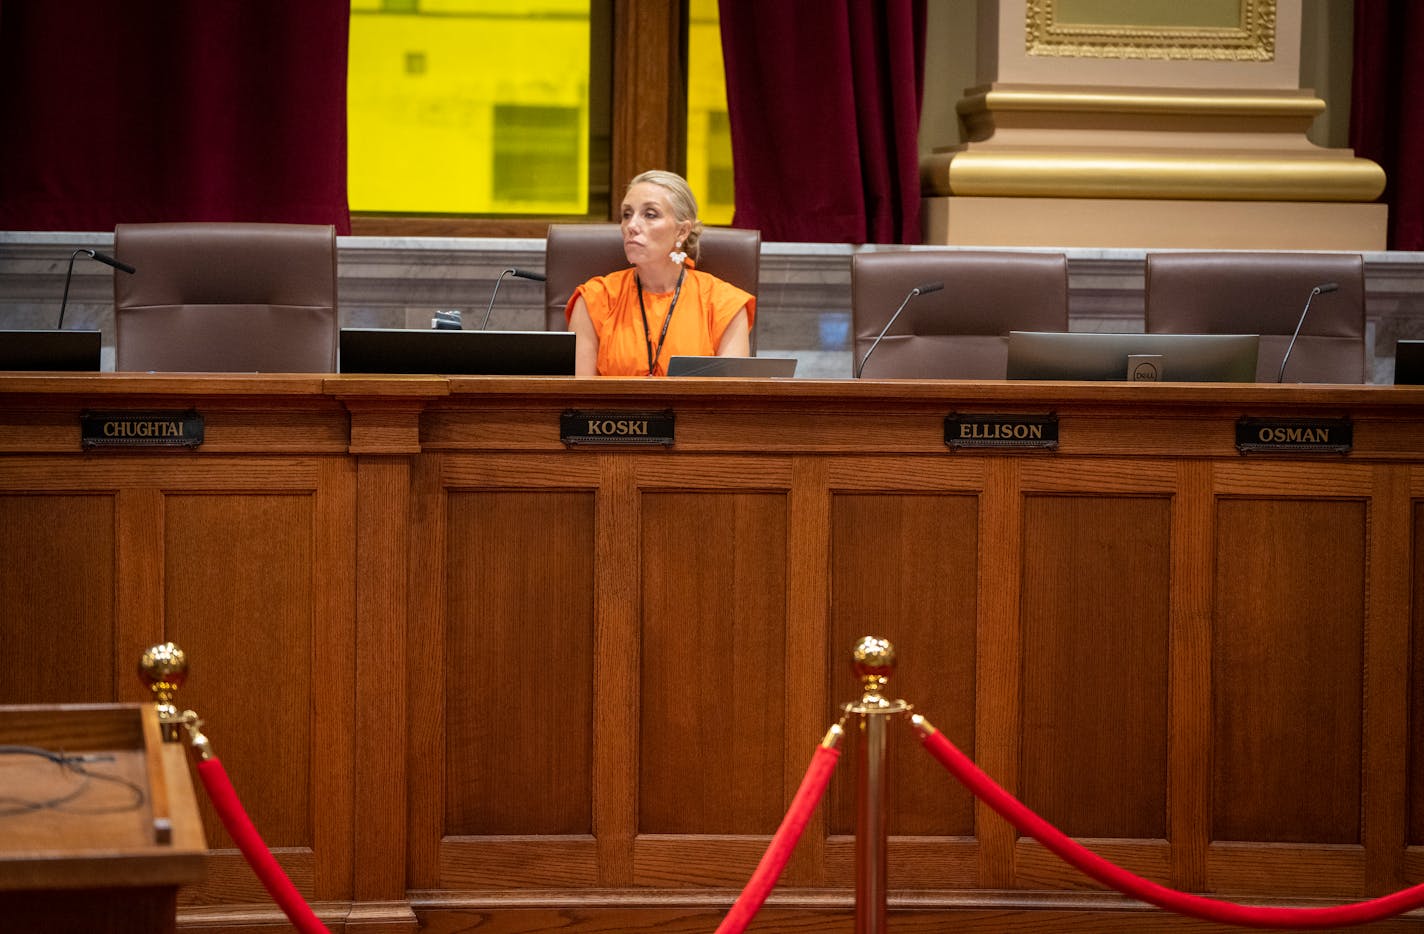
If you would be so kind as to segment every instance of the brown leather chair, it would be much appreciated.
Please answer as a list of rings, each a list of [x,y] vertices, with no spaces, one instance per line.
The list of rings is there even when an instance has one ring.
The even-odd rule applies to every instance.
[[[136,268],[135,274],[114,275],[117,371],[250,372],[335,372],[339,329],[336,278],[336,244],[334,227],[327,225],[193,222],[122,224],[115,227],[115,256]]]
[[[864,378],[929,378],[1004,379],[1007,371],[1007,335],[1011,330],[1060,331],[1068,329],[1068,281],[1066,256],[1054,253],[934,250],[861,253],[852,258],[851,308],[854,339],[853,373],[910,290],[917,286],[942,281],[944,289],[915,296],[877,346],[859,374]]]
[[[1335,282],[1339,290],[1315,296],[1284,373],[1285,382],[1360,383],[1366,381],[1364,275],[1361,255],[1334,253],[1198,252],[1194,253],[1147,253],[1145,285],[1145,329],[1152,333],[1244,333],[1260,335],[1257,382],[1276,382],[1285,352],[1314,286]]]
[[[545,286],[546,330],[567,330],[564,310],[576,288],[588,279],[628,267],[619,224],[553,224],[549,226],[546,243]],[[758,291],[761,236],[756,229],[704,228],[700,241],[700,255],[695,266],[755,296]]]

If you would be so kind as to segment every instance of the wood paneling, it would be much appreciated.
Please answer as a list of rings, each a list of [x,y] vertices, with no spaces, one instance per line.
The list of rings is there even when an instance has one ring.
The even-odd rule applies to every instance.
[[[1364,611],[1367,509],[1362,502],[1318,499],[1223,499],[1217,507],[1217,592],[1214,640],[1212,840],[1356,845],[1360,842]]]
[[[840,716],[839,704],[858,700],[863,687],[851,676],[850,649],[862,636],[875,635],[891,640],[901,658],[934,659],[933,667],[906,666],[889,683],[893,696],[911,698],[955,744],[969,755],[974,755],[975,631],[977,612],[979,522],[978,497],[971,495],[844,493],[834,495],[831,505],[831,637],[827,646],[831,687],[827,723]],[[889,770],[893,799],[888,830],[895,835],[972,837],[974,831],[972,797],[919,749],[908,730],[889,733]],[[855,831],[856,789],[849,761],[828,802],[831,833],[850,835]]]
[[[638,574],[642,593],[642,660],[639,692],[639,834],[771,834],[785,811],[782,790],[786,613],[787,507],[785,495],[773,493],[646,492],[641,498],[641,568],[609,568],[609,574]]]
[[[314,574],[312,504],[309,496],[250,493],[230,495],[176,494],[163,499],[165,636],[188,652],[196,668],[182,699],[204,713],[210,735],[222,738],[218,749],[236,789],[251,796],[247,809],[270,847],[311,847],[311,723]],[[211,846],[221,849],[234,846],[214,811],[203,801],[204,829]]]
[[[1170,603],[1170,503],[1163,497],[1067,496],[1027,496],[1023,510],[1023,652],[1022,801],[1070,835],[1097,838],[1166,838],[1167,710]]]
[[[856,699],[848,648],[862,634],[890,637],[900,660],[889,685],[1011,791],[1109,859],[1178,888],[1279,903],[1383,894],[1424,878],[1424,756],[1411,738],[1424,713],[1420,537],[1424,532],[1424,389],[1369,387],[698,381],[345,377],[0,376],[0,407],[11,426],[0,455],[0,625],[13,652],[0,654],[5,700],[142,698],[132,666],[144,645],[172,636],[193,660],[180,705],[197,708],[249,811],[295,882],[337,930],[413,934],[418,929],[709,930],[751,873],[840,704]],[[889,886],[895,930],[1174,930],[1197,926],[1103,893],[955,785],[896,721],[891,724]],[[848,929],[854,878],[853,812],[858,744],[852,727],[828,797],[814,813],[759,931]],[[82,408],[158,407],[178,401],[205,414],[210,439],[196,452],[83,452],[71,429]],[[238,855],[222,850],[209,859],[209,881],[179,893],[184,928],[238,933],[276,922],[276,911]],[[1231,444],[1237,417],[1327,414],[1352,418],[1357,446],[1350,455],[1242,457]],[[672,448],[566,448],[557,433],[564,409],[668,409],[678,414]],[[1062,423],[1058,451],[948,450],[942,438],[947,413],[1051,411]],[[38,663],[68,651],[77,667],[69,680]],[[1413,917],[1380,930],[1419,929]]]
[[[1410,546],[1409,552],[1413,573],[1411,613],[1411,659],[1410,670],[1414,675],[1409,684],[1409,757],[1408,844],[1414,847],[1424,846],[1424,738],[1418,737],[1418,731],[1424,724],[1424,502],[1416,499],[1411,502]]]
[[[115,638],[115,505],[112,493],[67,494],[38,492],[0,492],[0,536],[4,557],[0,564],[0,612],[4,618],[7,663],[0,681],[0,704],[95,703],[116,701],[115,672],[110,652],[84,651],[85,646],[112,646]]]
[[[446,730],[445,835],[590,835],[592,831],[592,722],[594,501],[588,492],[501,491],[449,493],[446,638],[443,669]]]

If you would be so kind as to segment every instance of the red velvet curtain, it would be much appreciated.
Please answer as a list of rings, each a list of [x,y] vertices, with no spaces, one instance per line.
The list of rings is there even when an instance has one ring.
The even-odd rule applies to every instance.
[[[733,151],[736,226],[759,229],[765,241],[916,243],[920,241],[920,201],[918,133],[923,87],[925,1],[915,0],[720,0],[719,6]]]
[[[1388,181],[1382,198],[1389,206],[1389,248],[1397,250],[1424,250],[1424,94],[1424,5],[1416,0],[1356,0],[1350,143],[1356,155],[1374,161],[1384,169]]]
[[[339,233],[351,231],[346,192],[346,77],[349,0],[156,0],[141,3],[113,0],[5,0],[0,21],[0,229],[100,231],[122,222],[217,220],[335,224]]]

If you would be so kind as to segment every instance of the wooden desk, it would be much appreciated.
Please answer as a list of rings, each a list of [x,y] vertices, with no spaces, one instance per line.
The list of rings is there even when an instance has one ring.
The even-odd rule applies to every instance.
[[[891,687],[1043,816],[1121,864],[1174,887],[1241,899],[1357,899],[1424,879],[1424,747],[1408,737],[1424,714],[1420,537],[1424,530],[1424,388],[809,381],[0,375],[0,595],[7,638],[25,650],[0,659],[0,701],[140,699],[133,667],[147,644],[172,638],[193,662],[181,703],[197,709],[262,834],[323,915],[349,910],[348,930],[442,932],[469,926],[709,930],[749,875],[839,704],[852,698],[848,648],[863,633],[891,638],[902,660]],[[891,922],[896,930],[1012,931],[1027,925],[1155,932],[1178,925],[1097,890],[976,803],[917,748],[906,729],[892,729]],[[790,929],[812,917],[845,926],[853,896],[853,743],[758,929]],[[81,451],[80,410],[192,409],[204,415],[207,439],[197,451]],[[275,913],[209,813],[207,836],[220,851],[181,920],[237,926]],[[1241,417],[1349,418],[1355,436],[1349,454],[1239,454],[1233,430]],[[676,413],[672,448],[566,448],[557,427],[564,410]],[[949,450],[943,420],[954,413],[1056,413],[1057,451]],[[19,660],[85,645],[66,680]]]
[[[157,934],[174,931],[177,887],[202,879],[206,850],[182,747],[163,743],[153,705],[0,706],[0,845],[0,919],[5,929],[35,934]]]

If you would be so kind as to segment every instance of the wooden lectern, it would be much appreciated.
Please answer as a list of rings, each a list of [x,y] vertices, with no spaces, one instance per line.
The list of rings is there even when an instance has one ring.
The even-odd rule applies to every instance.
[[[206,847],[182,744],[164,744],[153,704],[127,705],[0,706],[0,928],[32,934],[118,934],[122,932],[174,932],[177,887],[203,878]]]

